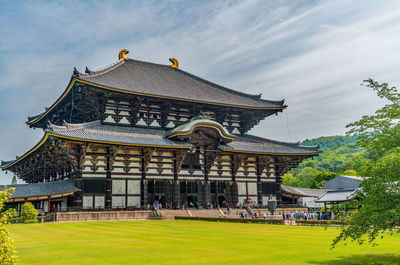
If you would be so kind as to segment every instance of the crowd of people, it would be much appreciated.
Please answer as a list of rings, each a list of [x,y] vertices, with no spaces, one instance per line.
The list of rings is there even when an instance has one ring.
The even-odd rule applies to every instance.
[[[290,220],[333,220],[336,218],[336,214],[333,212],[326,212],[328,213],[322,212],[301,212],[297,211],[295,212],[286,212],[282,214],[283,219]]]

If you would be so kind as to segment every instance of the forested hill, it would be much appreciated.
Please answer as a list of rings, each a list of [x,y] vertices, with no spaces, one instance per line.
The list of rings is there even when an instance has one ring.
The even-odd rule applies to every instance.
[[[320,145],[320,146],[322,150],[335,149],[343,146],[354,145],[357,141],[356,137],[348,136],[325,136],[314,139],[308,140],[309,139],[304,140],[301,144],[307,146],[311,146]]]
[[[356,137],[348,136],[328,136],[326,137],[320,137],[315,139],[302,141],[302,145],[306,146],[319,145],[323,153],[316,157],[303,161],[299,166],[299,168],[303,168],[308,166],[324,171],[336,172],[341,173],[348,169],[354,169],[351,165],[346,166],[350,161],[354,157],[359,154],[364,150],[362,148],[356,145],[357,140]]]
[[[300,144],[307,146],[312,146],[319,145],[323,153],[316,157],[304,160],[297,168],[293,169],[287,174],[284,176],[283,181],[284,185],[312,188],[321,188],[322,181],[331,179],[340,174],[356,175],[360,171],[361,171],[365,161],[365,153],[363,149],[356,145],[357,140],[356,137],[350,136],[325,136],[309,140],[305,140]]]

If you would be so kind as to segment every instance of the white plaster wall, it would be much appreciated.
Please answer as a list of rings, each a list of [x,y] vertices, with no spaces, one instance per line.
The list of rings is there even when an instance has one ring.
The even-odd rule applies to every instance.
[[[128,194],[140,194],[140,180],[128,180]],[[128,201],[128,206],[129,204],[129,199]]]
[[[128,196],[128,203],[127,201],[128,207],[138,207],[139,209],[141,201],[141,200],[140,196]]]
[[[237,183],[238,187],[238,195],[246,195],[246,183],[244,182],[239,182]]]
[[[247,183],[248,187],[248,194],[251,195],[257,195],[257,183],[255,182],[249,182]]]
[[[114,208],[118,208],[125,207],[125,197],[122,197],[112,196],[112,207]]]
[[[103,196],[95,196],[95,208],[104,208],[105,204],[105,197]]]
[[[242,206],[245,202],[246,204],[247,197],[245,196],[238,196],[238,202],[242,204]]]
[[[67,198],[63,198],[62,201],[61,206],[61,210],[66,210],[67,206]]]
[[[112,194],[126,194],[126,187],[125,180],[112,180]]]
[[[86,209],[92,208],[93,204],[93,196],[83,196],[83,208]]]

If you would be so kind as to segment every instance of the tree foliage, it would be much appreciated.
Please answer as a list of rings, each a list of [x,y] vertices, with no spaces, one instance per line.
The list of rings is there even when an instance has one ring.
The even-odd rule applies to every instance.
[[[374,158],[364,165],[365,176],[369,176],[361,182],[363,199],[361,201],[362,208],[352,217],[348,226],[342,227],[340,235],[333,241],[332,246],[335,246],[340,241],[349,239],[357,242],[361,244],[368,238],[368,242],[373,242],[376,238],[381,237],[388,232],[399,232],[398,227],[400,223],[400,127],[399,123],[400,117],[400,93],[395,87],[391,87],[386,83],[379,83],[371,79],[364,81],[364,85],[375,90],[380,98],[386,99],[389,103],[382,108],[376,111],[374,115],[368,116],[364,116],[358,121],[348,125],[349,130],[349,134],[355,134],[359,135],[359,145],[367,149]]]
[[[17,179],[15,175],[14,174],[11,185],[16,185],[17,183]]]
[[[10,221],[11,215],[10,217],[10,212],[6,211],[5,213],[1,214],[0,221],[0,264],[8,265],[12,265],[16,264],[17,259],[15,247],[14,242],[10,237],[9,228]],[[10,188],[11,189],[5,189],[0,192],[0,210],[3,209],[4,204],[9,200],[14,189]]]
[[[37,218],[38,214],[38,211],[36,210],[31,202],[26,202],[25,204],[24,202],[23,208],[21,212],[21,219],[20,219],[22,223],[36,223],[38,222]]]
[[[299,166],[283,176],[283,184],[286,185],[291,186],[317,189],[322,188],[322,182],[329,180],[341,174],[344,175],[358,175],[363,172],[364,168],[365,162],[369,160],[369,155],[366,153],[364,148],[355,145],[357,141],[357,137],[353,136],[329,136],[327,137],[320,137],[315,139],[302,141],[302,145],[319,145],[323,152],[323,153],[316,157],[304,160]]]

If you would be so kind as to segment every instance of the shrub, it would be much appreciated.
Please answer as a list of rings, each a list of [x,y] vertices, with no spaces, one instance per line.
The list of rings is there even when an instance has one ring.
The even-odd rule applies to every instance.
[[[5,265],[12,265],[16,264],[17,259],[15,247],[14,242],[10,237],[9,230],[9,214],[5,213],[1,215],[0,222],[0,264]],[[9,189],[5,188],[5,189],[0,191],[0,210],[2,210],[4,205],[9,199],[11,195],[14,190],[13,188]]]
[[[38,212],[30,202],[26,202],[25,204],[24,202],[23,208],[21,212],[21,223],[35,223],[39,222],[37,220]]]
[[[16,222],[18,220],[18,216],[17,212],[15,208],[11,208],[9,209],[2,214],[2,216],[6,216],[11,223]]]

